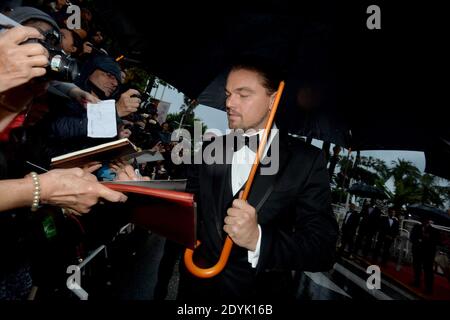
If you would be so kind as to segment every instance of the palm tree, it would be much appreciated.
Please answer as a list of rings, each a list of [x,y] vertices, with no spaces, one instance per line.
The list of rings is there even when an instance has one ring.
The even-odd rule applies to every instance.
[[[409,181],[410,182],[415,181],[420,178],[421,175],[420,170],[409,161],[403,159],[399,159],[396,161],[392,161],[392,164],[393,168],[391,169],[391,173],[393,177],[396,182],[405,180],[405,179]]]
[[[393,197],[393,193],[387,188],[386,184],[393,174],[387,165],[386,162],[380,159],[374,159],[373,163],[371,164],[373,169],[376,173],[377,177],[375,181],[375,186],[384,190],[387,195],[391,198]]]
[[[351,155],[351,157],[343,156],[345,157],[340,157],[340,160],[338,161],[338,165],[340,169],[338,173],[335,176],[335,182],[338,188],[348,188],[350,179],[352,176],[352,170],[354,159]]]
[[[395,191],[392,200],[393,205],[398,208],[400,208],[404,205],[415,203],[420,201],[421,197],[421,193],[419,187],[419,180],[421,176],[420,170],[409,161],[403,159],[399,159],[392,162],[393,167],[390,171],[394,179],[394,183]]]
[[[430,174],[424,174],[419,180],[419,186],[421,194],[421,203],[425,204],[429,204],[434,206],[441,207],[444,205],[445,197],[438,185],[439,178]]]
[[[174,129],[176,129],[181,126],[181,128],[185,129],[190,132],[192,139],[194,136],[194,123],[197,122],[201,122],[202,124],[202,134],[207,130],[207,126],[198,118],[195,117],[194,114],[186,116],[186,114],[182,112],[177,112],[179,113],[174,113],[168,114],[167,119],[166,117],[166,122],[170,123]]]

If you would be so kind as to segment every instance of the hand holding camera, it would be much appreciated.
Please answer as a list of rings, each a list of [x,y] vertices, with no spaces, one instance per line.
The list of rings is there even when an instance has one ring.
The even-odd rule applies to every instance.
[[[31,43],[21,44],[30,39],[44,39],[43,35],[35,28],[18,26],[1,33],[0,34],[0,93],[28,82],[33,78],[43,76],[46,72],[46,67],[49,62],[49,53],[40,43]]]
[[[132,113],[136,112],[139,107],[141,102],[141,98],[138,98],[140,92],[134,89],[129,89],[128,91],[124,92],[116,103],[116,107],[119,117],[124,117]]]

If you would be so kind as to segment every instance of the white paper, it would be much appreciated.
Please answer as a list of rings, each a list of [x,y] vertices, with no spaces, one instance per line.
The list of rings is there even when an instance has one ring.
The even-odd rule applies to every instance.
[[[115,137],[117,134],[116,109],[114,100],[106,100],[95,104],[91,103],[87,103],[88,130],[88,137],[97,138],[106,138]]]
[[[157,152],[153,153],[155,154],[149,153],[145,153],[135,158],[136,159],[138,164],[150,162],[159,161],[163,161],[164,159],[164,158],[161,153]]]

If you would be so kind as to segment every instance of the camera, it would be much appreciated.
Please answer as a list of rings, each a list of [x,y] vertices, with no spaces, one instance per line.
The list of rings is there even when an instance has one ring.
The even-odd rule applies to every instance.
[[[60,34],[55,30],[53,29],[43,34],[45,40],[37,39],[31,39],[26,41],[26,43],[35,42],[40,43],[48,51],[49,55],[49,64],[47,67],[47,71],[44,77],[47,80],[57,80],[67,82],[74,82],[79,75],[79,69],[78,64],[76,60],[72,58],[61,49],[59,48],[60,40]]]
[[[40,40],[37,41],[46,48],[49,53],[49,63],[45,77],[50,80],[58,80],[68,82],[74,82],[79,75],[79,69],[77,61],[69,56],[62,50],[49,45],[46,41]]]
[[[29,39],[22,44],[29,43],[40,43],[49,52],[49,63],[46,74],[43,78],[46,80],[57,80],[67,82],[74,82],[79,75],[79,69],[77,61],[64,52],[60,47],[61,34],[56,30],[52,29],[42,34],[44,35],[44,40],[38,39]],[[6,30],[16,26],[20,26],[21,25],[3,14],[0,14],[0,32],[6,29]]]

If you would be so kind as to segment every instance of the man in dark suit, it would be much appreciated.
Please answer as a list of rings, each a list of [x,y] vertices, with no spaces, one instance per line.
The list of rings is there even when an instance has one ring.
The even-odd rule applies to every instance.
[[[355,253],[357,254],[360,247],[362,246],[363,250],[362,251],[363,256],[367,256],[369,252],[372,248],[374,237],[378,229],[381,214],[381,210],[375,205],[375,201],[372,200],[369,206],[363,206],[361,213],[361,221],[359,227],[355,245]]]
[[[399,234],[399,222],[396,216],[395,208],[391,207],[388,210],[388,216],[385,216],[380,219],[380,223],[378,237],[373,259],[376,260],[382,249],[382,264],[386,263],[389,257],[390,248],[394,240]]]
[[[412,243],[412,251],[413,259],[414,277],[413,286],[420,287],[422,269],[424,273],[425,293],[432,295],[434,279],[434,272],[433,267],[435,259],[437,246],[440,242],[440,237],[437,229],[432,226],[432,221],[425,217],[423,217],[420,224],[415,225],[411,231],[410,240]]]
[[[247,201],[238,199],[248,177],[255,154],[251,143],[238,149],[218,139],[205,147],[205,151],[211,145],[220,146],[212,155],[218,161],[210,165],[202,163],[189,179],[187,190],[195,193],[198,204],[198,235],[203,244],[195,251],[194,260],[203,267],[210,267],[217,262],[227,235],[235,242],[227,265],[221,273],[210,279],[195,278],[185,269],[181,270],[179,297],[183,299],[211,300],[220,301],[228,299],[291,299],[295,297],[294,271],[325,271],[331,269],[334,261],[338,228],[331,206],[330,187],[324,156],[320,150],[303,142],[294,143],[273,129],[268,140],[270,151],[266,148],[265,159],[271,158],[271,163],[259,167]],[[226,86],[228,123],[231,129],[255,130],[254,134],[246,133],[250,140],[262,133],[274,100],[280,79],[278,70],[265,61],[253,58],[243,60],[233,66],[228,76]],[[247,156],[250,162],[240,162]],[[267,174],[274,167],[274,172]]]
[[[360,217],[359,213],[355,209],[355,205],[351,202],[349,210],[346,214],[343,221],[341,231],[341,244],[339,250],[339,255],[342,255],[344,251],[346,246],[348,245],[348,251],[350,256],[353,253],[354,239],[358,225],[359,225]]]

